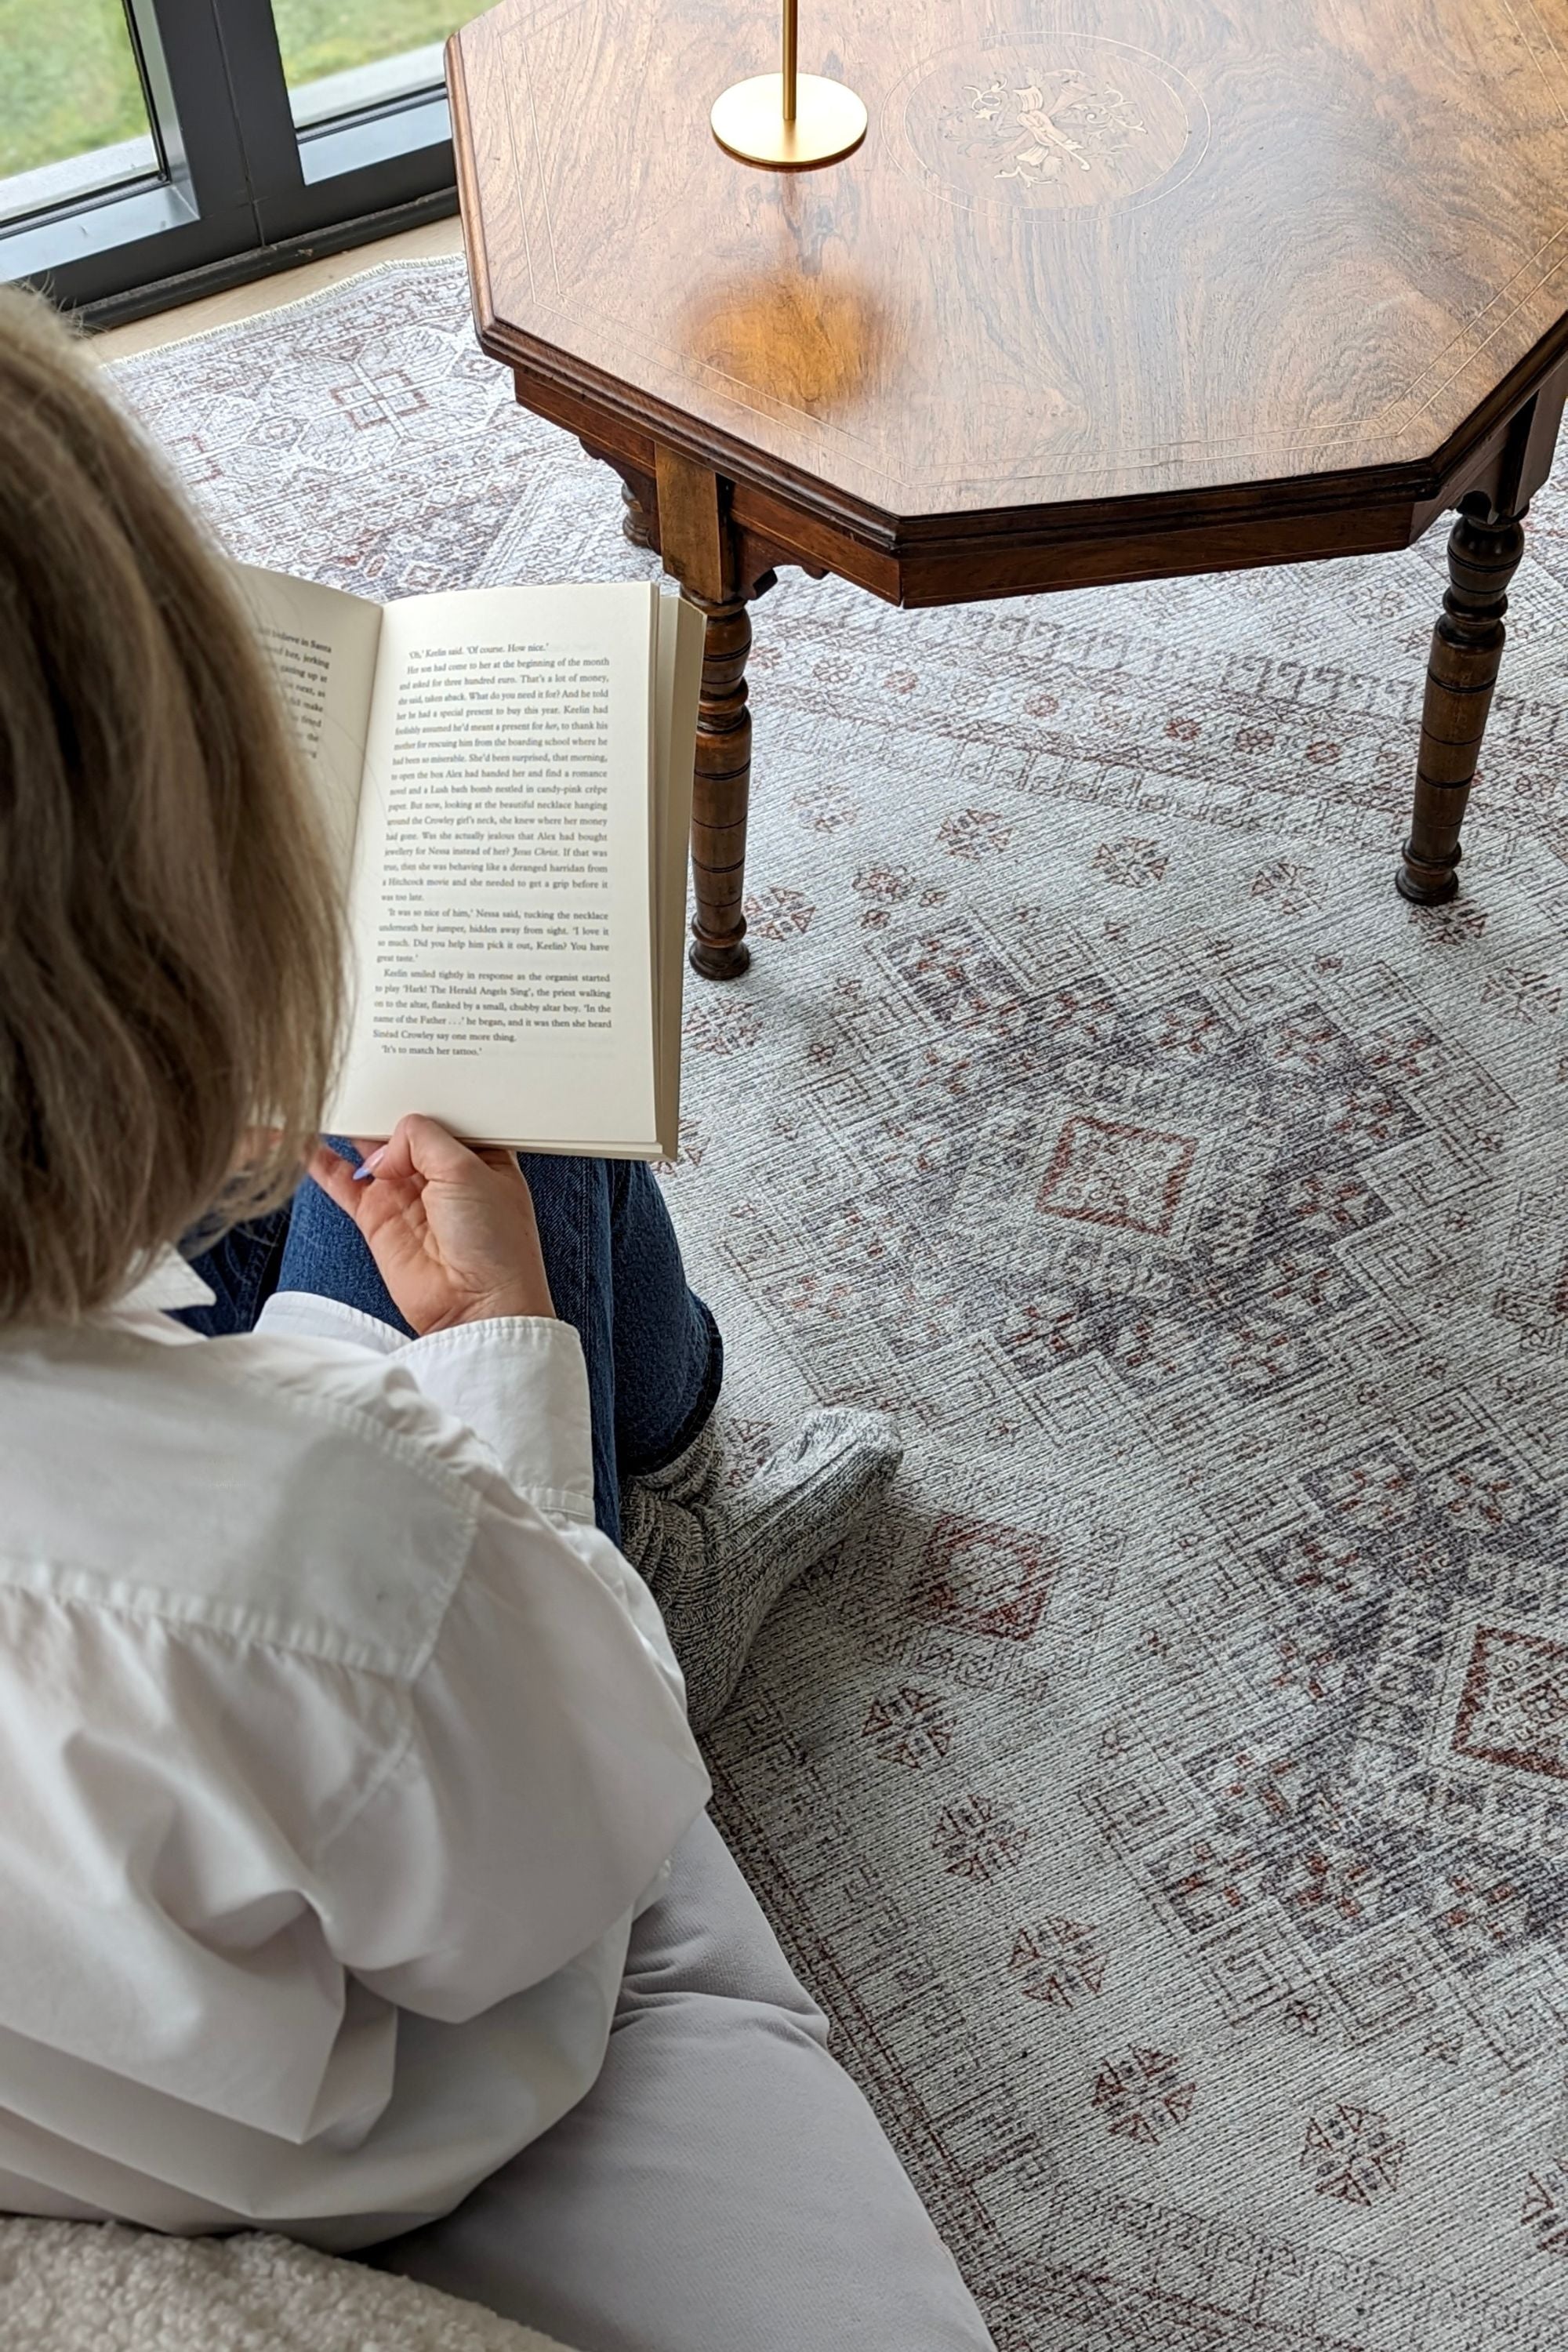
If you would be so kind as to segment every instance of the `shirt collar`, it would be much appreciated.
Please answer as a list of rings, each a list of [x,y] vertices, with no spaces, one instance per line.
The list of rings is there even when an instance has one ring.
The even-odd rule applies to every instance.
[[[149,1262],[144,1270],[111,1303],[108,1311],[117,1316],[155,1312],[215,1304],[215,1292],[173,1246],[166,1246]]]

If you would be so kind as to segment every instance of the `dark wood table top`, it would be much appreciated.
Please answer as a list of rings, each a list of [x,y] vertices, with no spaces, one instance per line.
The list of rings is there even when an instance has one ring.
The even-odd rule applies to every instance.
[[[710,135],[708,107],[727,82],[774,64],[777,10],[750,0],[505,0],[455,37],[450,67],[479,325],[487,350],[554,378],[738,477],[805,490],[837,519],[939,519],[949,534],[1023,509],[1194,497],[1246,485],[1287,511],[1310,481],[1316,500],[1375,471],[1427,495],[1568,344],[1568,0],[805,0],[800,63],[847,80],[870,109],[868,139],[848,161],[816,173],[775,175],[732,161]]]

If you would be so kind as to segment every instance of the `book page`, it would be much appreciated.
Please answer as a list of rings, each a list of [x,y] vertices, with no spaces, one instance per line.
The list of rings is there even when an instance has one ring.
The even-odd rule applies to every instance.
[[[657,846],[652,879],[653,898],[658,1131],[664,1157],[674,1160],[679,1150],[681,1029],[695,738],[705,643],[705,624],[700,612],[679,594],[662,593],[658,599],[656,695],[656,783],[654,817]]]
[[[321,795],[331,848],[341,886],[347,886],[382,620],[382,607],[368,599],[241,563],[233,567]]]
[[[647,1150],[655,1139],[649,815],[654,591],[627,585],[456,592],[388,605],[383,624],[350,891],[356,971],[355,1009],[339,1118],[362,1135],[384,1135],[405,1111],[424,1110],[473,1139],[587,1150]]]

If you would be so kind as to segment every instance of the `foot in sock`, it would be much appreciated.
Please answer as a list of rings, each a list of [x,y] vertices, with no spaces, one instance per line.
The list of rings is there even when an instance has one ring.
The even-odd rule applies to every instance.
[[[689,1718],[697,1730],[706,1729],[723,1711],[762,1622],[784,1591],[844,1537],[858,1509],[891,1480],[903,1452],[891,1423],[881,1414],[833,1408],[815,1413],[742,1484],[730,1483],[721,1433],[711,1420],[691,1446],[664,1471],[626,1483],[622,1496],[622,1547],[654,1592],[686,1679]]]

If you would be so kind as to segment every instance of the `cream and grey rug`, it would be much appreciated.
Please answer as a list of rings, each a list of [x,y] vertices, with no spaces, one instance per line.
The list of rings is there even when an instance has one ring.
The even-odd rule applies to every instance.
[[[885,1404],[909,1432],[907,1468],[868,1558],[825,1569],[773,1621],[713,1751],[721,1819],[1009,2352],[1557,2352],[1568,2326],[1568,1192],[1564,920],[1568,907],[1568,475],[1535,513],[1458,901],[1416,916],[1392,893],[1443,534],[1407,556],[913,615],[790,573],[756,610],[752,974],[689,998],[685,1150],[668,1189],[692,1265],[729,1334],[736,1396],[755,1443],[815,1398]],[[459,267],[399,264],[294,309],[121,366],[117,379],[236,553],[385,596],[462,583],[646,574],[618,533],[618,486],[569,439],[523,415],[471,339]]]

